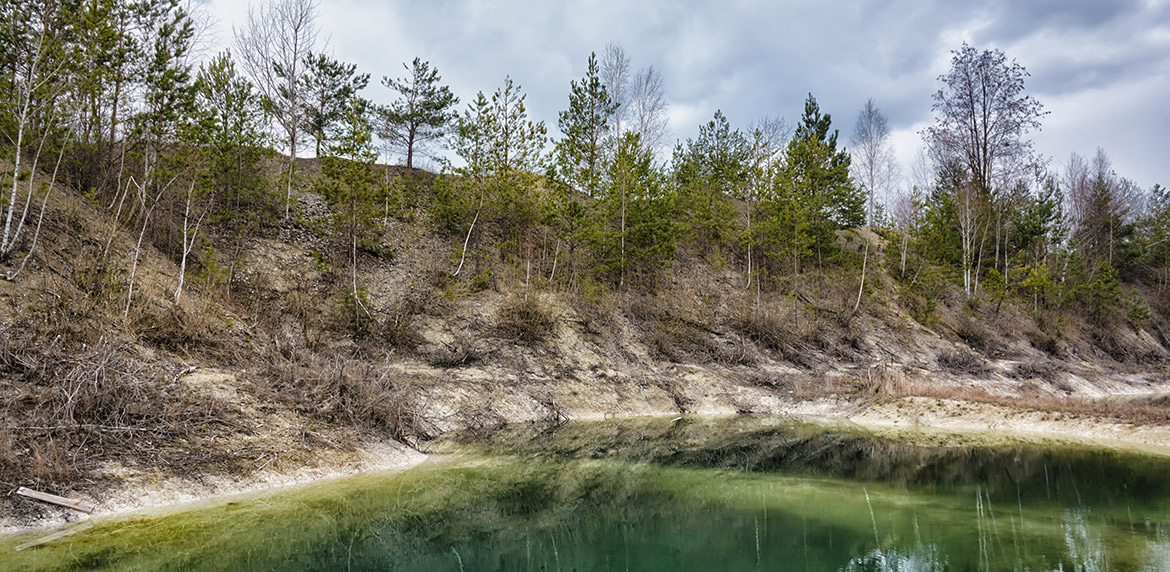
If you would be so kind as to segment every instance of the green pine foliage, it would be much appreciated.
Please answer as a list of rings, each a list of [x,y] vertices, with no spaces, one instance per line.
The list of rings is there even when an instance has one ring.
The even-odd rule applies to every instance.
[[[559,114],[558,127],[564,136],[556,143],[556,164],[560,173],[570,185],[591,197],[598,197],[602,183],[609,121],[618,106],[609,100],[608,93],[599,76],[599,68],[595,53],[590,53],[587,73],[580,83],[572,81],[570,85],[569,108]]]
[[[200,69],[195,84],[197,112],[196,121],[190,125],[189,139],[204,153],[205,170],[201,178],[203,185],[214,193],[215,211],[219,219],[251,229],[255,224],[271,220],[276,216],[277,199],[265,174],[262,161],[269,154],[266,146],[269,140],[264,128],[259,98],[251,84],[238,73],[229,52],[224,52],[216,56]]]
[[[760,244],[767,259],[766,265],[772,274],[800,274],[810,262],[820,267],[837,258],[836,231],[865,224],[865,194],[854,185],[849,173],[849,156],[845,151],[836,149],[837,131],[830,132],[831,116],[822,113],[811,93],[805,105],[805,113],[786,149],[782,160],[776,164],[770,191],[757,203],[755,216]]]
[[[652,153],[642,145],[637,134],[628,132],[621,140],[607,168],[605,193],[601,206],[603,220],[600,231],[596,236],[596,268],[598,275],[620,288],[629,283],[652,289],[661,270],[667,267],[674,258],[683,227],[676,221],[678,215],[677,194],[671,190],[664,175],[654,168]]]
[[[383,212],[379,208],[383,190],[373,167],[378,154],[373,142],[369,103],[359,98],[351,97],[337,139],[328,149],[329,154],[322,159],[321,168],[323,176],[315,182],[316,190],[335,207],[333,222],[334,232],[343,252],[357,256],[350,250],[363,249],[376,253],[380,216]]]
[[[460,101],[446,85],[440,85],[441,77],[436,68],[432,68],[428,62],[416,57],[407,69],[411,74],[409,78],[395,79],[384,76],[382,84],[399,93],[399,99],[390,105],[378,108],[381,121],[379,135],[406,153],[406,168],[413,168],[413,162],[416,152],[426,151],[429,143],[442,141],[448,134],[450,128],[457,116],[453,108]]]
[[[305,133],[312,137],[315,143],[315,152],[319,158],[323,151],[340,137],[340,132],[346,129],[345,123],[350,120],[347,116],[350,112],[351,100],[368,85],[370,74],[357,74],[356,64],[349,64],[338,61],[322,54],[314,54],[304,60],[305,74],[301,81],[307,97],[304,106],[303,116]]]
[[[716,111],[714,118],[700,128],[698,137],[676,146],[673,158],[673,177],[678,189],[680,207],[692,242],[701,245],[731,241],[737,234],[735,211],[729,199],[741,194],[748,181],[751,147],[742,132],[733,128],[721,111]]]
[[[191,65],[196,26],[180,0],[0,1],[0,156],[16,164],[4,176],[3,214],[19,223],[34,220],[49,188],[47,170],[61,156],[61,177],[116,215],[114,223],[186,265],[190,253],[197,273],[240,260],[207,245],[229,235],[236,253],[244,252],[248,238],[274,229],[281,198],[313,190],[329,203],[330,274],[339,279],[349,270],[346,310],[360,323],[369,299],[354,270],[360,257],[381,256],[381,233],[397,219],[439,231],[453,247],[452,275],[470,260],[466,281],[491,275],[493,285],[513,279],[505,264],[524,269],[525,284],[584,290],[656,291],[678,257],[730,265],[758,295],[812,296],[805,276],[814,274],[818,289],[809,306],[828,304],[820,286],[839,276],[838,287],[870,296],[887,283],[875,281],[873,291],[844,283],[858,276],[857,239],[885,240],[886,263],[903,304],[923,323],[935,324],[953,288],[961,287],[972,314],[1017,304],[1035,317],[1078,307],[1090,328],[1159,327],[1170,310],[1170,192],[1159,186],[1148,192],[1115,174],[1102,152],[1080,180],[1054,174],[1027,152],[1010,162],[1010,152],[1031,150],[1023,136],[1038,126],[1041,108],[1023,92],[1023,70],[997,52],[981,55],[964,45],[955,66],[996,66],[1013,97],[1028,104],[1020,132],[1009,134],[986,165],[945,145],[932,149],[931,166],[901,211],[893,203],[870,224],[876,235],[853,230],[866,223],[865,195],[850,177],[850,154],[840,144],[830,116],[810,93],[792,138],[738,130],[721,110],[700,126],[698,136],[679,144],[665,166],[635,135],[611,132],[618,106],[604,84],[597,56],[590,53],[583,76],[568,82],[568,107],[558,114],[559,138],[550,157],[546,126],[530,117],[523,89],[508,76],[495,92],[480,92],[457,114],[458,100],[429,63],[415,57],[403,79],[382,78],[397,100],[379,107],[359,97],[370,76],[320,53],[295,61],[296,72],[272,65],[268,82],[243,75],[245,54],[220,53],[195,70]],[[406,178],[376,168],[375,133],[411,166],[429,146],[449,143],[459,161],[436,176],[416,171]],[[313,138],[320,162],[277,161],[274,145],[297,146],[299,130]],[[27,231],[6,229],[0,251],[6,265],[29,248]],[[961,143],[954,118],[940,120],[923,134],[933,143]],[[137,244],[130,256],[104,248],[105,275],[117,278],[119,260],[139,258]],[[288,129],[275,115],[302,117],[281,144],[271,134]],[[208,218],[197,245],[186,242],[204,213]]]

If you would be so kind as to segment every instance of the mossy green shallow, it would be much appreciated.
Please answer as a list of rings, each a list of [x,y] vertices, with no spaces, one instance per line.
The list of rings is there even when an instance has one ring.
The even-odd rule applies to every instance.
[[[456,436],[434,446],[442,455],[409,471],[368,475],[273,493],[212,502],[193,510],[93,520],[93,527],[16,553],[14,547],[49,533],[40,531],[0,540],[0,570],[710,570],[1170,570],[1170,463],[1169,459],[1115,451],[1002,442],[990,447],[963,445],[941,446],[880,438],[857,428],[762,418],[698,419],[584,422],[558,426],[527,426]]]

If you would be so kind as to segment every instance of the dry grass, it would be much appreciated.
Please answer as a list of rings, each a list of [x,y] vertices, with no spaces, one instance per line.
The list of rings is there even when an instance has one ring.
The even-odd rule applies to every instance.
[[[831,378],[807,373],[778,376],[755,376],[748,382],[796,399],[813,399],[830,396],[848,396],[859,399],[920,397],[943,400],[989,404],[1022,411],[1047,412],[1087,418],[1144,425],[1170,425],[1170,398],[1100,399],[1052,395],[1031,391],[1018,395],[994,394],[982,388],[948,383],[925,382],[908,378],[900,368],[886,364],[873,364],[861,372],[858,378],[841,377]]]
[[[302,348],[272,344],[261,368],[259,393],[268,400],[285,405],[295,412],[320,421],[386,434],[407,444],[431,437],[432,431],[415,400],[415,384],[413,378],[396,370],[386,361],[360,355],[325,355]]]
[[[938,364],[941,368],[954,374],[978,376],[986,374],[990,371],[986,363],[979,355],[963,350],[955,350],[941,353],[937,358]]]
[[[880,396],[892,396],[904,394],[911,385],[901,368],[887,364],[868,365],[865,371],[861,376],[858,382],[859,389],[862,393]]]
[[[534,293],[523,296],[515,295],[512,300],[501,306],[497,318],[497,330],[505,337],[527,344],[531,344],[543,341],[552,336],[560,318],[559,312],[551,301],[540,295]]]
[[[0,480],[5,484],[60,484],[87,474],[101,461],[112,458],[134,460],[180,473],[196,470],[201,461],[224,460],[218,456],[191,456],[188,452],[206,439],[235,429],[237,412],[218,400],[198,396],[177,378],[181,366],[140,359],[127,344],[103,337],[93,344],[71,344],[58,337],[48,340],[31,333],[5,328],[0,334],[0,405],[6,425],[0,429]]]
[[[1035,393],[1011,396],[993,394],[983,389],[945,384],[930,384],[916,382],[907,384],[892,396],[899,397],[919,397],[990,404],[1018,410],[1058,413],[1081,417],[1116,421],[1141,425],[1170,425],[1170,402],[1165,399],[1137,399],[1125,400],[1054,396]]]

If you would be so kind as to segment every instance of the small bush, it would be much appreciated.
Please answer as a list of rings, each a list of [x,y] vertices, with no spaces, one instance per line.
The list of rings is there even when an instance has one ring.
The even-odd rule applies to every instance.
[[[938,357],[938,362],[939,366],[948,371],[955,374],[960,374],[979,375],[987,373],[989,369],[982,359],[974,353],[960,350],[941,353]]]
[[[412,351],[425,341],[411,316],[402,316],[392,320],[387,320],[380,328],[381,337],[394,348]]]
[[[286,350],[273,346],[269,350],[261,374],[271,398],[288,406],[295,411],[329,423],[339,423],[362,429],[387,432],[391,437],[408,444],[430,437],[430,426],[422,415],[412,392],[412,379],[382,363],[339,356],[325,356],[299,347]]]
[[[473,293],[484,291],[493,287],[493,277],[491,268],[488,268],[471,279],[469,287],[469,291]]]
[[[527,296],[516,296],[513,300],[501,307],[498,316],[498,330],[506,337],[527,343],[533,343],[542,341],[551,335],[555,330],[559,316],[550,302],[535,294],[531,294]]]
[[[730,326],[764,348],[776,351],[781,350],[792,342],[792,325],[786,314],[767,308],[756,311],[750,306],[745,306],[736,311],[730,322]]]
[[[1038,378],[1050,382],[1054,381],[1059,370],[1055,362],[1044,360],[1036,360],[1022,363],[1015,367],[1013,373],[1016,378],[1022,380]]]
[[[110,458],[129,458],[180,473],[190,473],[199,459],[188,454],[205,437],[233,429],[237,412],[222,401],[199,395],[185,384],[176,382],[176,365],[143,361],[128,344],[104,338],[92,344],[69,344],[57,339],[49,341],[31,332],[0,328],[0,411],[4,412],[6,426],[0,434],[0,458],[22,460],[13,464],[0,459],[0,483],[30,482],[37,484],[73,482]],[[215,428],[210,432],[196,430],[200,428]]]
[[[690,359],[704,360],[697,358],[697,354],[706,354],[706,347],[701,344],[701,330],[680,318],[647,322],[649,345],[660,356],[680,364]]]
[[[472,346],[469,340],[457,336],[455,343],[436,348],[426,353],[427,360],[433,367],[446,368],[463,367],[477,363],[483,360],[486,356]]]
[[[958,323],[955,330],[956,335],[971,347],[980,350],[987,350],[991,347],[989,332],[977,318],[966,314],[961,314],[958,319]]]

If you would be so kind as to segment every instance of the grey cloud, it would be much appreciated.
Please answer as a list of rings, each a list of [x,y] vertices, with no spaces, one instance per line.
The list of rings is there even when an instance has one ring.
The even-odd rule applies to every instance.
[[[530,113],[554,130],[558,111],[566,107],[569,82],[584,75],[587,56],[612,41],[623,45],[637,68],[653,64],[664,74],[668,99],[681,110],[702,116],[691,126],[678,126],[675,137],[686,140],[718,107],[741,128],[760,116],[780,114],[792,122],[799,118],[806,95],[812,91],[844,136],[851,132],[855,115],[868,97],[875,97],[895,130],[907,130],[931,121],[931,94],[938,89],[937,75],[946,71],[950,51],[965,37],[978,49],[997,47],[1029,68],[1028,91],[1053,102],[1060,113],[1079,114],[1074,122],[1050,118],[1039,151],[1059,158],[1074,150],[1090,154],[1099,143],[1092,140],[1092,117],[1101,110],[1065,103],[1096,101],[1077,94],[1111,89],[1170,74],[1170,9],[1165,2],[1072,0],[954,2],[905,0],[834,3],[810,0],[694,2],[603,0],[580,2],[437,0],[427,2],[351,0],[322,6],[322,10],[350,10],[349,18],[392,18],[401,35],[392,45],[409,46],[419,53],[386,53],[386,45],[349,41],[344,30],[331,30],[338,57],[353,61],[376,77],[398,73],[400,63],[419,55],[435,64],[465,102],[478,91],[493,92],[508,74],[525,88]],[[1166,129],[1132,129],[1140,144],[1124,144],[1135,160],[1116,158],[1116,164],[1133,170],[1141,185],[1170,181],[1165,165],[1135,148],[1164,149],[1170,145]],[[1165,123],[1164,93],[1136,93],[1130,109],[1108,114],[1110,123]],[[1110,133],[1109,140],[1122,142],[1124,137]]]
[[[1097,0],[1043,0],[1019,1],[1006,0],[996,3],[991,3],[987,12],[993,23],[987,29],[985,40],[1010,42],[1036,33],[1041,30],[1049,30],[1060,33],[1081,30],[1113,28],[1115,24],[1128,25],[1135,18],[1157,18],[1162,9],[1148,6],[1144,0],[1101,1]]]

